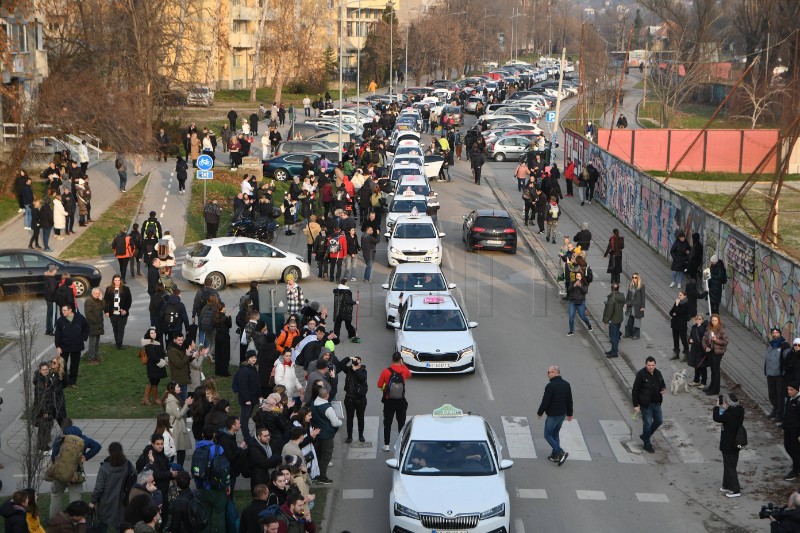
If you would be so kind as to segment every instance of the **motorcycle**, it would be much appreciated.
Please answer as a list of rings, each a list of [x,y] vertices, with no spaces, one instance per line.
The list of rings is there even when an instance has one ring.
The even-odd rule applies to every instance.
[[[278,223],[273,219],[262,219],[254,221],[248,218],[245,218],[231,223],[231,228],[227,236],[238,236],[256,239],[267,244],[271,243],[275,237],[275,231],[278,227]]]

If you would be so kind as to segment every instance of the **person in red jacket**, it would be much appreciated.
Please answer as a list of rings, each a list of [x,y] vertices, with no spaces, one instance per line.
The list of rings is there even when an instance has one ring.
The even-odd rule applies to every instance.
[[[566,182],[566,197],[573,197],[573,183],[576,177],[575,174],[575,165],[571,158],[567,158],[567,164],[564,171],[564,175]]]
[[[335,226],[332,234],[329,238],[327,244],[329,268],[329,280],[334,283],[341,279],[343,259],[347,256],[347,243],[346,238],[338,226]]]
[[[398,432],[402,429],[405,423],[408,404],[405,395],[405,384],[411,376],[411,370],[404,364],[400,352],[394,352],[392,356],[392,364],[381,372],[377,385],[382,392],[382,397],[384,421],[384,440],[383,451],[387,453],[390,449],[389,445],[393,420],[396,416],[398,424]]]

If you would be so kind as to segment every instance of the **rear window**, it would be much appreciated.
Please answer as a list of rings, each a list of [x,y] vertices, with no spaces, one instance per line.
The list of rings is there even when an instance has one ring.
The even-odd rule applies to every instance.
[[[211,249],[211,247],[197,242],[189,253],[190,257],[206,257]]]
[[[512,227],[512,222],[510,218],[490,216],[478,216],[475,222],[475,225],[481,227],[492,229],[503,229]]]

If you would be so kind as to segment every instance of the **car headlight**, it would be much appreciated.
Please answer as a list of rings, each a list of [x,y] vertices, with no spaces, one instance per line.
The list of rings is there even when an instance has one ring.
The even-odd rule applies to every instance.
[[[457,353],[459,356],[459,358],[462,358],[467,355],[471,355],[473,353],[474,349],[474,345],[471,345],[467,347],[457,351]]]
[[[505,504],[503,503],[483,512],[480,516],[480,520],[484,520],[490,518],[501,516],[505,516]]]
[[[416,359],[419,353],[419,351],[413,349],[408,347],[402,346],[401,347],[400,351],[401,355],[405,355],[413,357]]]
[[[403,516],[414,519],[419,519],[419,514],[415,511],[403,505],[396,502],[394,509],[394,516]]]
[[[389,250],[390,252],[394,254],[398,254],[402,252],[398,249],[394,247],[390,247]]]
[[[435,246],[429,253],[431,254],[435,254],[439,252],[440,251],[440,247],[439,246]]]
[[[304,263],[306,262],[304,258],[300,256],[295,256],[298,261]]]
[[[98,276],[100,275],[100,271],[98,269],[94,269],[92,275],[94,276]]]

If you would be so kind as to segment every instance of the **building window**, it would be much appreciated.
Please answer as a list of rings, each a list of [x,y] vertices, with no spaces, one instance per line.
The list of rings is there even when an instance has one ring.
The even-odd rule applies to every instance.
[[[353,23],[351,22],[347,22],[346,25],[346,36],[348,37],[352,37],[353,35]]]
[[[28,53],[28,40],[27,27],[23,24],[15,24],[13,27],[13,40],[14,44],[20,53]]]
[[[41,51],[45,50],[44,43],[44,37],[43,24],[37,21],[35,24],[35,37],[36,49]]]
[[[245,33],[246,31],[246,21],[238,20],[234,20],[232,24],[232,33]]]
[[[233,65],[231,66],[236,67],[241,67],[241,55],[239,54],[235,55],[233,55],[233,62],[232,60]]]
[[[239,6],[240,4],[240,0],[231,0],[231,5],[234,6]]]

